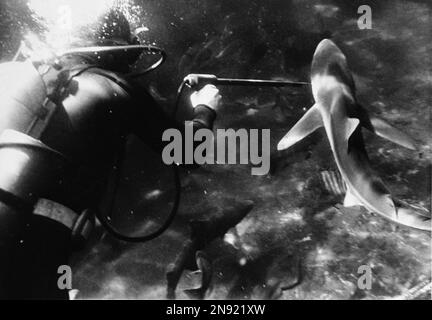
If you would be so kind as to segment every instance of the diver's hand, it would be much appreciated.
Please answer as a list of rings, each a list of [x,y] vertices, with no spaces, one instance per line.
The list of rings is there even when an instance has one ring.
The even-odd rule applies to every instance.
[[[193,93],[190,97],[193,108],[197,107],[199,105],[205,105],[214,110],[215,110],[216,112],[220,105],[222,97],[219,93],[219,90],[213,85],[206,85],[200,90]]]

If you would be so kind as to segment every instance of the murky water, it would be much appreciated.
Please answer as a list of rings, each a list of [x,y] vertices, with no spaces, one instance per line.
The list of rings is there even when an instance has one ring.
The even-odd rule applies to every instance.
[[[90,246],[87,254],[76,259],[74,287],[80,290],[79,298],[128,298],[165,299],[165,269],[174,259],[188,233],[186,223],[192,217],[202,217],[222,209],[233,199],[252,199],[255,203],[254,209],[229,235],[225,241],[216,241],[207,249],[216,269],[210,298],[269,298],[272,284],[290,282],[297,277],[299,260],[304,278],[300,285],[283,293],[282,299],[365,299],[399,297],[431,277],[431,255],[430,236],[418,231],[394,227],[380,217],[362,211],[337,207],[342,198],[326,191],[321,172],[336,170],[325,134],[318,132],[289,151],[278,153],[275,145],[312,103],[310,91],[302,89],[251,89],[220,87],[224,101],[214,128],[271,128],[272,174],[260,177],[250,175],[250,167],[246,165],[228,165],[208,166],[183,174],[183,189],[180,213],[171,229],[158,239],[142,245],[121,244],[106,237]],[[313,50],[322,38],[331,36],[346,55],[357,85],[359,101],[369,110],[378,114],[413,137],[420,146],[420,152],[415,153],[365,133],[367,147],[373,166],[396,197],[416,205],[430,208],[430,151],[431,61],[432,45],[430,4],[426,1],[380,1],[380,5],[372,4],[373,26],[371,30],[358,30],[357,25],[357,7],[369,1],[281,1],[209,1],[164,0],[160,1],[136,1],[141,13],[134,16],[134,26],[142,28],[141,40],[163,47],[170,57],[165,65],[142,81],[161,97],[161,104],[168,110],[172,109],[176,87],[187,73],[212,73],[222,77],[273,78],[307,81]],[[129,146],[129,155],[119,198],[116,220],[126,228],[142,229],[148,221],[147,211],[164,217],[169,208],[147,203],[149,198],[170,192],[170,174],[163,168],[156,170],[153,166],[153,155],[135,139]],[[0,39],[1,59],[8,60],[18,46],[20,38],[28,30],[41,30],[22,1],[6,1],[1,2]],[[360,290],[357,285],[360,265],[370,266],[373,273],[372,290]],[[188,118],[188,107],[183,106],[180,119]],[[430,299],[430,291],[419,297]],[[179,298],[186,298],[179,289]]]

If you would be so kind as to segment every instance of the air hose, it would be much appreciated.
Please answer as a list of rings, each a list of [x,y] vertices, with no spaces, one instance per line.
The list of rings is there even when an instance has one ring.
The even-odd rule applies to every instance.
[[[101,224],[111,236],[119,240],[134,243],[140,243],[147,242],[156,238],[163,234],[170,226],[174,219],[179,209],[181,190],[181,185],[179,169],[177,164],[172,164],[171,167],[173,171],[175,188],[175,196],[173,205],[168,217],[162,225],[155,231],[147,235],[137,236],[128,236],[116,230],[107,219],[100,211],[96,211],[96,215]],[[125,157],[125,150],[123,149],[118,157],[116,166],[118,171],[115,176],[114,187],[112,194],[112,199],[109,208],[108,216],[111,216],[113,209],[115,206],[117,191],[120,183],[121,171]],[[178,94],[176,104],[177,105],[180,97]]]
[[[167,57],[166,52],[162,49],[158,47],[154,46],[146,45],[141,45],[137,44],[135,45],[127,45],[105,46],[94,46],[74,48],[65,50],[58,52],[53,51],[51,57],[58,58],[66,55],[75,54],[94,54],[108,52],[112,52],[121,51],[125,52],[130,51],[137,51],[146,52],[152,54],[157,54],[161,56],[156,62],[146,69],[135,72],[128,74],[128,77],[137,78],[143,76],[156,69],[164,63]],[[25,56],[23,53],[23,49],[26,48],[26,44],[22,42],[15,55],[12,60],[16,62],[21,55]]]
[[[175,217],[178,211],[180,201],[181,185],[179,171],[176,164],[172,165],[174,176],[175,186],[176,192],[173,206],[170,213],[168,217],[161,227],[160,227],[155,231],[147,235],[137,236],[128,236],[116,230],[111,224],[106,217],[106,216],[101,214],[100,211],[97,211],[97,216],[101,224],[106,230],[109,234],[119,240],[134,243],[141,243],[149,241],[154,239],[158,237],[162,234],[169,228]]]
[[[83,47],[71,49],[66,50],[59,53],[59,56],[62,56],[72,54],[85,54],[109,52],[124,51],[124,52],[137,50],[138,51],[146,52],[152,54],[159,54],[160,58],[156,62],[146,69],[128,74],[127,76],[131,78],[137,78],[143,76],[156,69],[160,66],[165,62],[167,56],[164,50],[160,48],[154,46],[142,45],[122,45],[118,46],[103,46]]]

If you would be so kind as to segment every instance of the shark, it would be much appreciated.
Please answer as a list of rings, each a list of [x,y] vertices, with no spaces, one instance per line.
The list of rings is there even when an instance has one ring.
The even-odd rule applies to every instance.
[[[403,202],[393,198],[389,190],[373,170],[366,150],[362,133],[362,127],[379,136],[411,150],[417,150],[416,143],[409,136],[392,126],[386,121],[368,113],[358,102],[356,98],[356,89],[353,77],[348,65],[346,57],[334,42],[328,39],[323,39],[318,45],[314,53],[311,68],[311,82],[312,92],[315,103],[278,143],[277,147],[279,151],[289,148],[319,128],[324,127],[337,167],[346,186],[346,192],[343,205],[346,207],[361,206],[399,225],[406,226],[417,229],[431,231],[431,222],[429,212],[416,210],[413,206],[407,205]]]

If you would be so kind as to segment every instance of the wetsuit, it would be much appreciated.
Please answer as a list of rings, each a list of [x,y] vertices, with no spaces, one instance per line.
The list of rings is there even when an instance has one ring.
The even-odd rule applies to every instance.
[[[60,72],[68,69],[66,79],[60,87],[62,94],[45,96],[41,92],[60,90],[49,87],[49,80],[41,78],[41,71],[37,72],[29,62],[0,64],[0,298],[67,298],[67,290],[59,290],[57,282],[60,276],[57,272],[60,265],[67,265],[71,249],[71,230],[84,210],[97,207],[99,201],[106,190],[107,180],[113,168],[117,154],[129,134],[135,134],[161,155],[163,146],[162,135],[165,129],[181,127],[164,113],[147,91],[125,79],[121,75],[90,65],[80,57],[70,56],[62,59]],[[194,128],[211,128],[216,115],[209,107],[202,105],[195,108]]]

